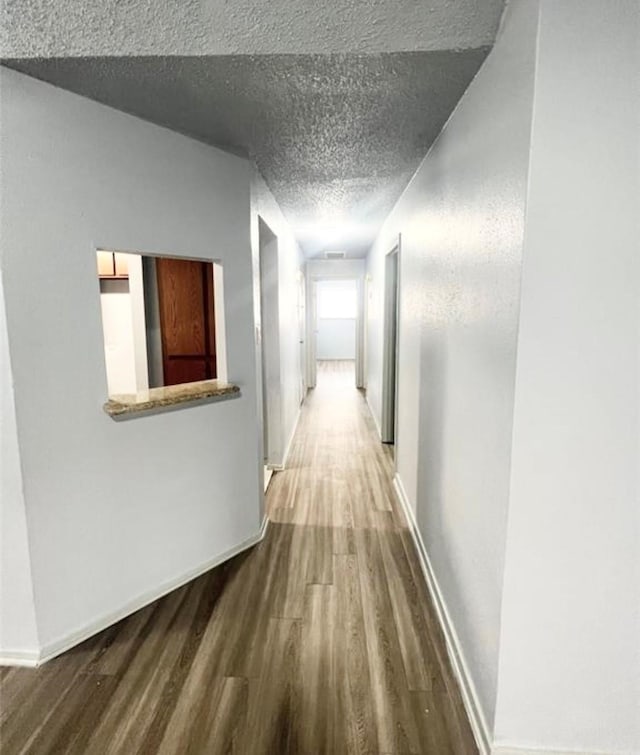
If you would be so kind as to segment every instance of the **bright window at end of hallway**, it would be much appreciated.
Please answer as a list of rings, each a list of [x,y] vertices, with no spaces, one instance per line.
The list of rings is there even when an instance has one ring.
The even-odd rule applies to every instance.
[[[357,285],[355,280],[337,280],[335,281],[322,281],[318,288],[318,317],[322,319],[355,319],[357,315]]]

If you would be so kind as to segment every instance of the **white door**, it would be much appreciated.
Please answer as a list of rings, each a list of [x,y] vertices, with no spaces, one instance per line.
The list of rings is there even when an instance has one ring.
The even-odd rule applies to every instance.
[[[302,403],[306,395],[306,329],[306,295],[304,274],[299,271],[298,278],[298,323],[299,345],[299,365],[300,403]]]

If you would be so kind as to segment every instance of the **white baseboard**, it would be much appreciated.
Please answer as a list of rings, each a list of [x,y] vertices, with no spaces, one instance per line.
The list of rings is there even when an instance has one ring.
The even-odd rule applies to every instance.
[[[294,437],[298,426],[301,414],[301,410],[299,407],[296,418],[284,452],[282,462],[279,464],[267,464],[267,469],[274,471],[284,471],[289,457],[293,442]]]
[[[132,600],[117,610],[107,614],[77,630],[43,646],[38,653],[23,653],[0,650],[0,665],[13,666],[38,666],[50,660],[167,594],[189,582],[208,571],[260,542],[265,536],[269,521],[265,515],[258,533],[225,552],[182,574],[164,583],[156,589],[148,591]]]
[[[476,691],[474,683],[464,658],[460,642],[437,581],[425,546],[420,533],[400,477],[396,474],[393,480],[393,485],[409,526],[422,570],[437,613],[438,618],[444,634],[448,653],[461,693],[464,705],[481,755],[492,755],[490,731]]]
[[[445,637],[448,654],[460,689],[464,705],[481,755],[607,755],[604,751],[550,749],[492,742],[492,735],[480,703],[475,686],[461,648],[460,642],[436,578],[423,540],[419,530],[400,477],[396,474],[393,480],[394,489],[408,523],[426,583],[435,606],[439,621]]]
[[[36,667],[39,662],[39,653],[36,651],[26,651],[5,649],[0,651],[0,666]]]
[[[545,749],[533,747],[529,747],[495,744],[491,751],[491,755],[612,755],[612,753],[603,751],[555,749]]]
[[[374,411],[370,403],[368,393],[366,393],[365,396],[367,405],[369,409],[370,414],[377,432],[378,438],[381,440],[382,437],[381,428]]]
[[[262,541],[266,535],[270,521],[266,514],[263,518],[262,524],[259,533],[257,541],[258,542]]]

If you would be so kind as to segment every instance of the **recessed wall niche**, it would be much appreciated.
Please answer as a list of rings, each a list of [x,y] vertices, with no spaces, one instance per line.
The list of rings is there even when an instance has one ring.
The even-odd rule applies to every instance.
[[[168,257],[106,250],[100,249],[96,255],[103,328],[105,363],[109,397],[136,394],[151,389],[215,379],[226,382],[226,358],[222,267],[218,262],[184,257]]]

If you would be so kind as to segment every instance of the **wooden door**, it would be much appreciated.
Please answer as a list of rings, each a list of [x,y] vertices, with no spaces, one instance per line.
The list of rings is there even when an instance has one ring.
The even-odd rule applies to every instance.
[[[169,258],[157,258],[156,263],[163,357],[164,385],[172,385],[217,377],[214,307],[213,263]]]

